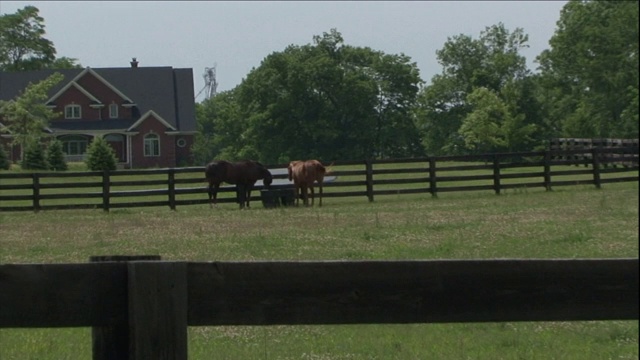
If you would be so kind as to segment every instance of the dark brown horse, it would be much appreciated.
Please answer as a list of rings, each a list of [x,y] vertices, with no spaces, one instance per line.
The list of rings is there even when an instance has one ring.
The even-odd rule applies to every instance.
[[[258,180],[263,179],[263,184],[268,189],[272,182],[272,175],[266,167],[258,162],[250,160],[245,160],[232,163],[224,160],[214,161],[208,164],[205,169],[205,175],[209,184],[208,189],[210,207],[216,204],[217,193],[222,182],[236,185],[237,199],[240,205],[240,209],[245,207],[249,208],[251,192],[253,187]]]

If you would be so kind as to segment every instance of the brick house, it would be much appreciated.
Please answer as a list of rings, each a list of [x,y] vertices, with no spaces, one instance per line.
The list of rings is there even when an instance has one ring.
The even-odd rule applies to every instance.
[[[105,138],[115,151],[119,168],[179,167],[192,164],[191,148],[196,131],[195,106],[192,69],[165,67],[139,67],[135,57],[128,68],[98,68],[47,70],[7,73],[0,72],[0,99],[9,101],[19,95],[29,83],[36,83],[59,71],[65,78],[50,90],[46,105],[61,115],[50,121],[49,126],[45,131],[62,142],[67,161],[84,161],[89,143],[97,136]],[[12,162],[20,161],[20,146],[10,146],[11,134],[2,133],[0,137],[0,146],[4,146]]]

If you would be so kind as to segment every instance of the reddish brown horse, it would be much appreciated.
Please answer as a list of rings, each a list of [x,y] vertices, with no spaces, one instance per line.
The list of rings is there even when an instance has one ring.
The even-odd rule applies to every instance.
[[[258,162],[250,160],[245,160],[232,163],[224,160],[219,161],[214,161],[208,164],[205,169],[205,175],[209,184],[208,189],[210,207],[216,204],[217,194],[221,183],[224,182],[236,185],[237,200],[240,205],[240,209],[249,207],[251,192],[257,180],[263,179],[263,184],[268,189],[272,182],[272,175],[266,167]]]
[[[295,161],[291,161],[288,167],[289,180],[294,182],[296,201],[297,206],[299,203],[300,196],[302,196],[304,205],[308,207],[308,190],[311,194],[311,206],[313,206],[315,197],[314,192],[314,182],[317,182],[319,186],[319,206],[322,206],[323,183],[324,177],[327,172],[326,168],[317,160],[313,160],[301,161],[297,160]]]

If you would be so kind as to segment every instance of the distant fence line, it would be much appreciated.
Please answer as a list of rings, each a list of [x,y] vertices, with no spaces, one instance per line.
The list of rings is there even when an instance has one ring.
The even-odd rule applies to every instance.
[[[265,325],[379,324],[546,321],[637,320],[639,315],[639,258],[603,259],[547,259],[368,261],[297,261],[205,262],[176,262],[160,261],[160,256],[98,256],[83,264],[0,264],[0,328],[67,327],[92,327],[93,359],[188,359],[188,326]]]
[[[603,138],[555,138],[550,140],[549,145],[550,150],[557,150],[561,151],[568,150],[578,150],[583,149],[588,151],[582,153],[560,154],[555,157],[559,159],[565,159],[582,160],[591,158],[590,150],[595,148],[598,149],[627,148],[630,150],[630,154],[618,153],[613,154],[614,159],[609,162],[604,162],[602,166],[606,167],[611,166],[624,165],[628,162],[632,164],[633,156],[633,149],[639,148],[640,139]],[[637,151],[635,154],[637,164]]]
[[[433,196],[443,192],[479,191],[488,190],[499,194],[506,189],[541,188],[548,190],[558,186],[593,185],[598,188],[605,183],[638,181],[638,145],[630,147],[593,147],[589,149],[551,149],[535,152],[501,153],[466,156],[442,156],[419,158],[351,161],[334,161],[333,166],[363,165],[365,170],[336,170],[330,173],[338,178],[334,181],[324,184],[324,190],[339,187],[340,191],[325,191],[323,197],[365,197],[372,202],[377,195],[387,195],[429,193]],[[0,173],[0,211],[34,211],[56,209],[100,208],[106,211],[116,208],[167,206],[174,211],[177,206],[208,203],[204,175],[204,167],[88,172]],[[376,169],[373,165],[425,163],[422,167]],[[552,166],[585,165],[590,169],[572,169],[552,170]],[[164,179],[140,180],[133,177],[167,175]],[[74,182],[46,181],[74,177]],[[116,190],[123,187],[146,187],[139,190]],[[61,200],[69,202],[60,204],[43,204],[43,202]],[[287,163],[267,166],[272,169],[286,167]],[[220,198],[219,202],[235,202],[235,198]],[[184,178],[179,176],[196,173],[203,176]],[[94,200],[89,203],[71,203],[80,199]],[[460,162],[454,166],[443,166],[443,162]],[[232,192],[232,187],[221,188],[221,193]],[[274,185],[273,188],[287,188],[291,185]],[[274,178],[286,178],[288,174],[277,174]],[[255,193],[259,194],[263,186],[257,186]],[[260,200],[261,196],[252,196],[252,200]],[[85,189],[84,191],[70,192],[75,189]],[[139,197],[149,197],[141,202]],[[406,179],[402,175],[413,176]],[[203,195],[196,198],[194,194]],[[192,184],[203,184],[196,187]]]

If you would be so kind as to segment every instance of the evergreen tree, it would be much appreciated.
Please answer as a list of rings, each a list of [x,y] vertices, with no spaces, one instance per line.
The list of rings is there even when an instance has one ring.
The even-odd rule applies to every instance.
[[[108,143],[102,137],[95,137],[87,149],[87,158],[85,161],[88,169],[92,171],[100,171],[107,170],[111,171],[116,170],[117,159],[114,151]]]
[[[0,169],[9,170],[11,164],[8,158],[8,156],[3,146],[0,146]]]
[[[45,153],[39,142],[35,141],[30,141],[27,145],[24,151],[24,156],[21,165],[22,169],[29,170],[48,170],[48,165],[45,157]]]
[[[59,140],[56,139],[51,142],[48,147],[46,153],[46,157],[50,170],[57,171],[64,171],[68,169],[64,156],[62,144]]]

